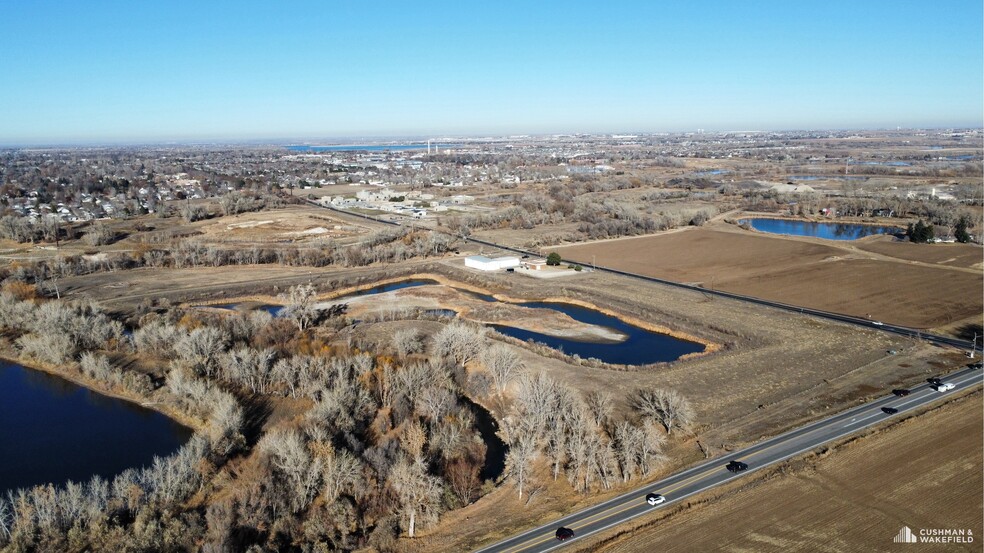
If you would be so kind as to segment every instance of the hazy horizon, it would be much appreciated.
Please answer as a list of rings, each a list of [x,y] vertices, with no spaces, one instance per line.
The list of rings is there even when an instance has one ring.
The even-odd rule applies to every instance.
[[[979,128],[984,120],[984,28],[981,2],[966,0],[940,5],[926,1],[901,3],[880,1],[828,2],[822,5],[771,1],[738,4],[720,1],[666,6],[648,2],[624,2],[603,7],[588,2],[538,3],[503,2],[485,7],[436,2],[328,6],[314,1],[285,5],[261,2],[213,3],[174,2],[163,5],[97,3],[72,5],[43,1],[8,5],[0,29],[4,85],[0,90],[0,146],[250,142],[409,137],[640,133],[746,130],[837,130],[915,128]]]
[[[290,137],[194,138],[114,140],[93,140],[8,143],[0,142],[0,149],[50,149],[79,147],[106,148],[116,147],[211,146],[280,146],[301,145],[322,146],[371,145],[389,143],[420,143],[457,140],[468,141],[519,139],[524,138],[537,139],[564,136],[621,136],[625,135],[646,136],[697,134],[698,129],[686,130],[658,131],[626,131],[515,133],[493,134],[489,133],[414,135],[365,135]],[[717,135],[751,133],[876,132],[891,132],[984,130],[983,125],[969,126],[952,126],[897,128],[860,127],[856,128],[802,128],[780,129],[699,129],[703,135]]]

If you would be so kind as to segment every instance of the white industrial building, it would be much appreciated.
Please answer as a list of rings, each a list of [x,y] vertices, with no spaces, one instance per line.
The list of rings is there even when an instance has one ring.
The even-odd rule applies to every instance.
[[[482,256],[470,256],[465,258],[465,266],[485,271],[491,271],[517,267],[520,265],[520,258],[512,256],[507,256],[495,258],[489,258]]]

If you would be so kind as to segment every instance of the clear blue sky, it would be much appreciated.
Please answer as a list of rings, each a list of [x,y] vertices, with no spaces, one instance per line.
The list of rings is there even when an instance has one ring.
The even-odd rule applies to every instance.
[[[26,0],[5,2],[0,15],[0,144],[69,142],[260,139],[453,134],[460,135],[574,132],[652,132],[702,129],[727,130],[981,126],[984,93],[982,0],[722,1],[555,2],[525,1],[454,2],[196,1],[131,2]]]

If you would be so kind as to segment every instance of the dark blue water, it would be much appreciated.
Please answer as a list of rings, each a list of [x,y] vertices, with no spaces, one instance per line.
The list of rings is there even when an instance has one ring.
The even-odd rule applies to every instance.
[[[378,294],[402,289],[411,288],[427,285],[433,285],[438,283],[436,281],[428,279],[413,279],[405,281],[381,285],[368,289],[354,292],[334,299],[337,300],[361,296]],[[279,316],[284,307],[279,305],[265,304],[256,308],[263,310],[275,317]],[[452,311],[454,317],[456,313]]]
[[[498,434],[499,427],[497,422],[490,412],[481,406],[473,402],[468,397],[462,397],[463,402],[469,406],[475,416],[475,426],[487,447],[485,461],[478,477],[483,481],[497,479],[505,469],[505,458],[509,447],[501,439]]]
[[[837,175],[830,176],[808,175],[792,175],[787,178],[790,180],[809,181],[828,180],[866,180],[868,177],[858,176],[835,176]]]
[[[898,227],[854,224],[830,223],[823,223],[763,218],[740,219],[740,223],[748,223],[757,230],[768,233],[801,236],[807,236],[833,240],[854,240],[862,237],[879,234],[897,234],[904,230]]]
[[[191,430],[156,412],[126,401],[104,396],[60,378],[0,360],[0,494],[7,490],[47,483],[61,484],[69,480],[86,481],[96,474],[109,479],[128,468],[148,465],[155,456],[165,456],[174,452],[192,436]]]
[[[625,323],[619,319],[588,308],[567,304],[548,302],[528,302],[520,304],[524,307],[551,309],[561,312],[580,322],[611,328],[629,337],[625,341],[617,343],[601,343],[580,341],[557,337],[503,325],[492,325],[498,332],[525,341],[531,339],[571,355],[576,354],[583,358],[595,358],[607,363],[630,365],[642,365],[675,360],[686,354],[701,352],[705,349],[705,345],[680,339],[664,334],[653,332]]]
[[[286,146],[286,149],[293,151],[307,152],[342,151],[368,151],[372,152],[393,151],[427,150],[427,143],[421,144],[387,145],[338,145],[324,146],[294,145]],[[432,144],[431,148],[448,148],[460,146],[453,144]]]
[[[576,354],[584,358],[592,357],[611,364],[642,365],[675,360],[684,355],[704,351],[704,345],[645,330],[594,310],[568,304],[547,302],[527,302],[518,304],[522,307],[550,309],[562,312],[574,319],[586,323],[611,328],[627,336],[627,341],[616,343],[606,343],[588,342],[552,336],[503,325],[489,325],[501,333],[525,341],[531,339],[571,355]],[[416,279],[382,285],[343,296],[337,299],[376,294],[402,289],[437,284],[437,282],[429,279]],[[490,303],[499,302],[493,296],[456,288],[460,292]],[[453,317],[458,313],[449,309],[433,309],[426,313]],[[259,307],[275,316],[279,315],[283,307],[274,305],[264,305]]]

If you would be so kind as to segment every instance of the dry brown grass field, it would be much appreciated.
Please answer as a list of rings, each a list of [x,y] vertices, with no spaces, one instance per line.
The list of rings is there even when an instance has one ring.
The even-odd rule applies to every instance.
[[[982,395],[978,392],[836,448],[825,456],[791,463],[785,471],[704,502],[697,507],[663,517],[622,537],[581,547],[581,551],[616,553],[715,551],[731,552],[846,551],[868,552],[881,551],[981,551],[984,484],[981,468],[984,461],[982,431]],[[905,524],[918,534],[919,530],[935,528],[971,530],[974,540],[971,544],[896,544],[891,540]]]
[[[796,305],[826,310],[918,328],[940,327],[963,321],[980,324],[984,305],[981,294],[984,281],[979,265],[982,250],[977,246],[891,243],[879,238],[854,244],[841,244],[812,239],[791,239],[745,231],[723,224],[715,228],[702,228],[654,236],[613,240],[555,248],[565,258],[633,272],[681,282],[699,283],[704,286]]]

